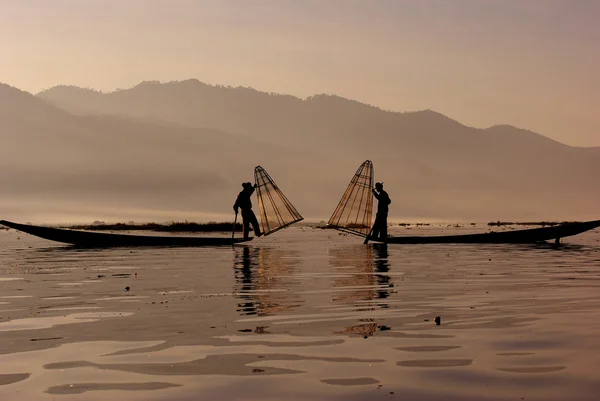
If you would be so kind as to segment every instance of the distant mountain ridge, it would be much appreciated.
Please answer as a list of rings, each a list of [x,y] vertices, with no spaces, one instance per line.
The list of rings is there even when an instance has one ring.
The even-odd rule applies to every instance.
[[[393,201],[390,216],[397,219],[421,218],[451,220],[576,219],[597,218],[600,193],[595,175],[600,169],[600,148],[573,148],[533,132],[503,125],[482,129],[471,128],[433,111],[396,113],[332,95],[318,95],[305,99],[261,92],[252,89],[211,86],[192,80],[168,83],[143,83],[133,88],[107,93],[62,85],[33,96],[5,85],[0,86],[0,188],[0,214],[3,210],[22,211],[26,200],[53,198],[63,211],[86,207],[100,220],[110,220],[110,212],[128,219],[133,210],[145,210],[147,215],[189,212],[191,217],[204,213],[228,216],[240,182],[251,180],[253,166],[260,164],[270,172],[289,198],[307,218],[326,219],[336,205],[356,167],[367,158],[374,162],[376,179],[384,182]],[[45,208],[51,205],[46,202],[30,208]]]
[[[437,165],[444,166],[438,174],[442,176],[449,175],[446,181],[451,186],[464,187],[464,176],[481,173],[493,182],[517,182],[525,180],[528,185],[552,187],[554,180],[571,181],[572,168],[580,164],[598,165],[598,152],[592,150],[584,152],[533,132],[505,125],[499,125],[484,129],[468,127],[439,113],[429,110],[414,112],[391,112],[333,95],[318,95],[303,99],[288,95],[272,94],[249,88],[213,86],[193,79],[166,83],[144,82],[132,88],[105,94],[68,87],[60,87],[39,93],[38,97],[73,113],[119,115],[145,119],[153,119],[193,127],[211,128],[292,148],[318,153],[327,157],[361,159],[370,158],[396,161],[382,167],[389,170],[400,166],[404,169],[426,165],[426,169],[438,170]],[[554,169],[556,161],[561,163],[559,170],[544,179],[544,171]],[[422,181],[417,177],[406,177],[406,184],[415,185]],[[428,188],[438,186],[432,176],[434,183],[423,185]],[[480,171],[469,172],[473,167]],[[503,170],[495,172],[501,165]],[[487,181],[482,177],[476,181]]]
[[[107,92],[70,85],[59,85],[42,91],[34,95],[52,103],[60,104],[63,108],[78,108],[74,103],[75,99],[80,102],[79,107],[87,107],[86,113],[97,113],[109,110],[113,114],[116,106],[103,103],[102,99],[111,98],[111,100],[123,100],[129,98],[128,94],[136,92],[141,93],[157,94],[161,90],[165,95],[171,90],[180,91],[178,96],[182,98],[187,95],[199,96],[204,94],[209,95],[214,95],[220,92],[220,96],[226,98],[228,94],[234,96],[245,94],[247,100],[252,96],[256,100],[260,98],[265,99],[276,99],[278,103],[284,100],[289,104],[313,103],[319,106],[326,102],[332,105],[337,103],[340,108],[352,106],[356,109],[369,109],[375,112],[397,114],[431,113],[457,124],[463,125],[437,112],[430,110],[402,112],[382,109],[376,106],[331,94],[316,94],[303,99],[292,95],[261,91],[250,87],[215,85],[206,84],[196,79],[190,79],[182,81],[173,81],[162,83],[158,81],[145,81],[128,89],[119,89]]]
[[[316,94],[303,99],[293,95],[262,91],[249,87],[238,86],[212,85],[204,83],[196,79],[190,79],[182,81],[172,81],[162,83],[158,81],[145,81],[131,88],[105,92],[89,88],[83,88],[72,85],[60,85],[41,91],[35,95],[52,103],[60,104],[65,108],[75,108],[74,99],[80,101],[80,106],[94,106],[88,108],[87,113],[98,113],[103,111],[99,108],[105,108],[113,114],[116,106],[103,103],[102,99],[111,98],[116,99],[120,97],[125,98],[127,93],[142,91],[149,93],[154,89],[177,89],[185,88],[189,91],[196,90],[198,96],[202,91],[225,92],[245,92],[257,97],[268,98],[285,99],[290,103],[313,103],[317,104],[327,102],[331,104],[337,103],[342,107],[353,106],[359,109],[370,109],[379,112],[402,115],[413,114],[422,114],[447,120],[450,124],[457,124],[464,127],[473,128],[452,119],[438,112],[429,109],[417,111],[396,111],[383,109],[377,106],[331,94]],[[506,129],[511,129],[542,136],[529,130],[523,129],[506,124],[498,124],[479,130]],[[549,138],[543,137],[555,142],[559,142]],[[103,104],[92,104],[96,102]]]
[[[400,131],[407,137],[412,127],[418,127],[420,133],[445,130],[455,135],[459,132],[468,140],[476,140],[485,135],[494,136],[501,135],[510,136],[511,140],[522,139],[568,146],[538,134],[507,125],[498,125],[484,129],[468,127],[439,113],[429,110],[410,112],[387,111],[371,105],[333,95],[320,94],[303,99],[294,96],[263,92],[251,88],[207,85],[195,79],[164,83],[147,81],[133,87],[106,93],[72,86],[59,86],[40,92],[37,96],[74,114],[118,114],[146,118],[160,119],[168,122],[197,127],[207,127],[278,142],[297,140],[295,136],[300,134],[306,141],[306,146],[320,145],[322,140],[341,130],[360,136],[374,126],[381,132]]]
[[[25,92],[3,85],[0,89],[0,174],[0,214],[4,206],[9,218],[12,213],[26,213],[26,204],[32,204],[30,214],[50,213],[58,206],[61,212],[75,210],[83,205],[97,215],[105,215],[108,210],[147,210],[144,215],[179,213],[184,210],[190,211],[190,218],[198,214],[231,216],[233,202],[242,182],[251,180],[254,167],[261,162],[291,197],[311,183],[302,177],[294,177],[300,187],[292,188],[285,166],[300,168],[299,162],[306,157],[317,157],[296,150],[212,129],[183,127],[171,124],[146,122],[121,116],[80,116],[71,114]],[[42,199],[50,199],[57,202],[57,206]],[[287,159],[270,156],[285,154]],[[319,172],[309,166],[306,171]],[[303,210],[312,212],[307,204]],[[246,152],[235,151],[242,147]]]

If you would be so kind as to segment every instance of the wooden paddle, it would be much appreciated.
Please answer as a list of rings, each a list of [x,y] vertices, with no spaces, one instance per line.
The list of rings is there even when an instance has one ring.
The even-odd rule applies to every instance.
[[[234,221],[232,229],[232,237],[231,235],[232,243],[233,243],[235,231],[237,220],[238,212],[236,212],[235,215]]]
[[[364,241],[364,244],[367,244],[372,233],[375,225],[373,225],[370,231]]]

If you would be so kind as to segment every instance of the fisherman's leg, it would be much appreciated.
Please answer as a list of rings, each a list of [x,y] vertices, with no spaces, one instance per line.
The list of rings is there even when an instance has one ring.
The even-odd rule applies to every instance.
[[[251,210],[249,211],[250,217],[250,221],[252,225],[254,232],[257,237],[259,237],[262,235],[260,230],[260,226],[256,217],[253,211]]]
[[[387,239],[387,214],[377,213],[377,221],[379,236],[379,240],[382,241],[386,241]]]
[[[384,242],[388,241],[387,240],[387,216],[383,216],[381,220],[381,240]]]
[[[370,239],[375,240],[376,240],[379,234],[379,229],[377,223],[378,222],[376,222],[373,227],[372,233],[371,234]]]
[[[243,226],[243,237],[244,239],[248,239],[249,236],[250,226],[249,216],[246,210],[242,210]]]
[[[371,238],[376,240],[378,238],[380,230],[380,221],[379,215],[376,215],[376,216],[372,232],[371,237]]]

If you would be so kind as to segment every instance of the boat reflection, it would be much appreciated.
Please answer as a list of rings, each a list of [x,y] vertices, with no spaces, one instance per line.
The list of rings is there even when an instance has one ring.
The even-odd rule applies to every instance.
[[[295,309],[305,301],[291,288],[297,284],[292,276],[296,273],[299,258],[294,252],[281,249],[244,246],[235,248],[234,270],[235,278],[235,294],[238,299],[237,310],[241,315],[255,315],[264,316],[276,314]]]

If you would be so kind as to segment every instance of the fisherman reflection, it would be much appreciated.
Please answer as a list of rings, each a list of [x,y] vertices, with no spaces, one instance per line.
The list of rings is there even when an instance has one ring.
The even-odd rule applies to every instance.
[[[384,323],[386,318],[370,318],[368,312],[390,308],[389,304],[383,300],[390,296],[392,283],[389,274],[390,268],[388,258],[387,244],[373,244],[373,246],[357,247],[345,247],[333,248],[329,250],[330,260],[330,265],[342,274],[334,279],[334,295],[331,299],[337,303],[352,307],[352,311],[366,313],[364,317],[358,318],[356,324],[345,326],[343,330],[334,331],[335,334],[348,334],[359,335],[365,338],[372,336],[381,331],[385,331],[391,329]]]
[[[390,294],[390,287],[394,285],[390,281],[389,271],[388,250],[387,244],[373,244],[373,248],[375,252],[375,257],[373,261],[374,269],[376,273],[384,273],[382,274],[375,274],[379,287],[378,294],[378,298],[382,299],[384,298],[388,298]],[[381,305],[382,308],[388,308],[390,305]]]
[[[375,222],[372,231],[371,239],[376,241],[387,242],[387,220],[389,208],[391,201],[387,192],[383,188],[383,183],[377,182],[373,191],[372,189],[373,194],[378,201],[378,207]]]
[[[297,259],[289,256],[293,254],[279,249],[265,248],[257,248],[245,246],[235,248],[234,273],[236,281],[235,286],[235,292],[238,299],[237,310],[241,315],[256,315],[263,316],[275,314],[297,308],[303,301],[292,288],[294,283],[288,277],[294,274],[297,264]]]
[[[238,285],[238,298],[244,302],[238,303],[238,307],[237,311],[243,314],[255,314],[256,308],[254,302],[254,297],[248,293],[253,290],[253,277],[252,279],[253,270],[258,264],[258,253],[259,249],[244,246],[241,252],[237,248],[236,251],[234,266],[234,271],[236,282]]]
[[[387,245],[383,244],[373,244],[373,246],[355,247],[357,246],[329,248],[330,265],[342,275],[333,279],[334,294],[332,298],[333,302],[357,302],[358,310],[373,310],[377,308],[386,308],[390,306],[378,302],[364,303],[364,301],[372,301],[389,297],[391,281],[388,273],[389,267]]]
[[[250,224],[251,224],[255,234],[258,238],[262,235],[260,229],[258,221],[252,209],[251,197],[255,190],[256,184],[253,186],[250,182],[242,183],[243,190],[239,193],[233,208],[237,216],[239,208],[241,212],[243,220],[243,239],[245,240],[249,239]]]
[[[348,304],[353,304],[362,309],[367,306],[360,301],[367,301],[373,299],[373,287],[375,284],[372,272],[372,248],[369,246],[353,246],[332,247],[328,250],[330,267],[337,273],[333,277],[333,282],[332,301],[337,303]]]

